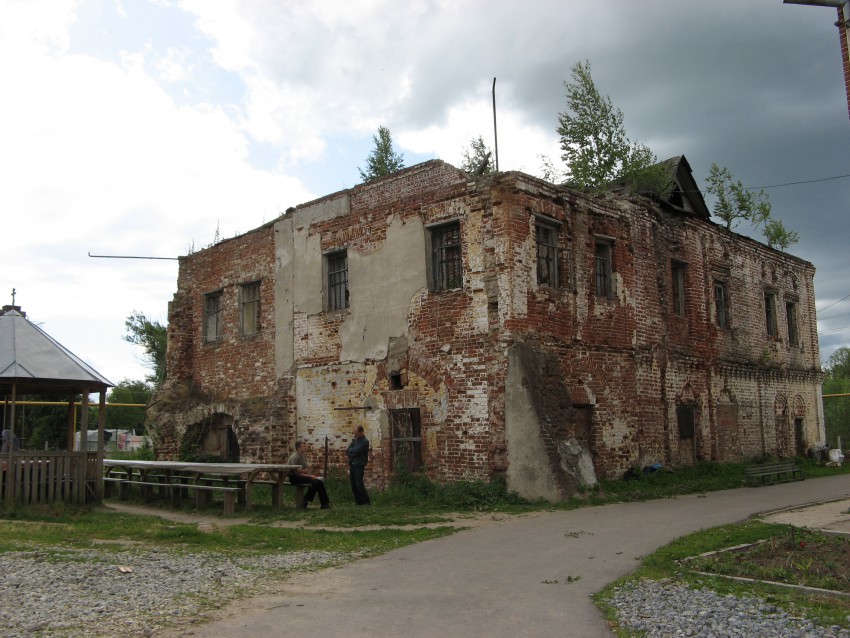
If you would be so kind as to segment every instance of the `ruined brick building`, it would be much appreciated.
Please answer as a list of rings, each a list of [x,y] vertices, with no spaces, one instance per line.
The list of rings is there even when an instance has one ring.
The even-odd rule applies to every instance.
[[[309,442],[311,460],[321,465],[326,436],[331,466],[345,466],[345,451],[355,425],[363,425],[374,449],[366,477],[373,486],[381,486],[400,468],[422,472],[439,481],[505,476],[511,489],[525,496],[558,500],[598,476],[617,477],[632,466],[658,462],[678,467],[704,459],[724,461],[795,454],[824,439],[812,264],[714,225],[683,157],[671,162],[678,186],[665,202],[613,193],[590,196],[514,171],[477,179],[441,161],[434,161],[294,207],[269,224],[181,258],[177,290],[168,310],[168,381],[155,398],[149,420],[159,454],[167,458],[189,451],[254,461],[285,460],[296,438]]]

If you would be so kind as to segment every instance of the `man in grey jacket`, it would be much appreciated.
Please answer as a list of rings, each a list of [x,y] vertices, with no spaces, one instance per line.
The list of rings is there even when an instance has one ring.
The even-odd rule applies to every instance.
[[[368,462],[369,446],[369,442],[365,435],[363,426],[357,426],[354,433],[354,438],[347,448],[347,455],[349,459],[350,473],[350,480],[352,489],[355,499],[357,505],[370,505],[371,501],[364,485],[364,479],[365,467]]]

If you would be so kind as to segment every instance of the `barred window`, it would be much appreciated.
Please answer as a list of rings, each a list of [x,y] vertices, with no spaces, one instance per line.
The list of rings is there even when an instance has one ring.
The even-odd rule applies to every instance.
[[[797,315],[797,304],[793,302],[786,302],[786,316],[788,343],[792,346],[798,345],[799,336],[798,332]]]
[[[456,222],[431,229],[431,242],[432,276],[431,289],[437,291],[443,291],[463,287],[463,271],[461,245],[460,223]]]
[[[260,282],[253,282],[240,286],[240,331],[242,335],[250,335],[258,332],[260,325]]]
[[[764,293],[765,314],[767,335],[771,337],[777,337],[776,299],[775,294],[771,292]]]
[[[595,247],[595,284],[596,296],[600,298],[609,299],[613,298],[613,279],[612,256],[611,244],[608,242],[597,241]]]
[[[222,312],[223,308],[221,291],[205,294],[205,311],[204,332],[205,340],[211,342],[220,340],[222,335]]]
[[[554,287],[558,287],[557,233],[557,229],[550,225],[542,223],[536,223],[537,274],[537,284]]]
[[[422,467],[422,447],[420,413],[418,408],[412,409],[397,409],[388,411],[391,428],[392,444],[392,466],[394,470],[419,471]]]
[[[725,329],[728,327],[728,309],[726,283],[719,281],[714,281],[715,318],[716,325],[720,328]]]
[[[347,254],[346,250],[326,255],[327,277],[327,307],[329,311],[334,311],[349,308],[348,271]]]
[[[685,312],[685,272],[686,266],[683,262],[673,261],[671,267],[672,293],[672,300],[673,312],[677,315],[684,316]]]

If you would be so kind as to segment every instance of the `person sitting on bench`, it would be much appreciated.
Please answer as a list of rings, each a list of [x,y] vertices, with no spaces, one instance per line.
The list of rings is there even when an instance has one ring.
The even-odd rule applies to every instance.
[[[298,466],[290,470],[289,477],[290,483],[296,485],[310,485],[302,503],[298,503],[298,507],[305,510],[318,493],[322,510],[329,508],[329,500],[325,486],[322,477],[306,473],[305,471],[307,464],[304,458],[303,453],[305,444],[302,440],[295,443],[295,452],[289,457],[288,464]]]

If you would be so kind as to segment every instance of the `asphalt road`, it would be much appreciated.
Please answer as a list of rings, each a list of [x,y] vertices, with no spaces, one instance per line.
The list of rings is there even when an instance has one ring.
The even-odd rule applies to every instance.
[[[738,489],[673,499],[585,508],[576,511],[543,513],[499,522],[396,550],[383,555],[312,574],[300,575],[282,586],[278,595],[253,598],[229,608],[223,617],[207,625],[168,635],[198,638],[234,638],[246,636],[393,637],[457,636],[462,638],[487,637],[553,636],[589,638],[613,636],[589,596],[639,566],[640,558],[680,536],[704,528],[743,520],[754,514],[810,503],[850,497],[850,476],[837,476],[767,487]]]

